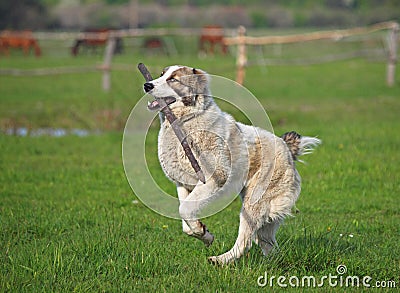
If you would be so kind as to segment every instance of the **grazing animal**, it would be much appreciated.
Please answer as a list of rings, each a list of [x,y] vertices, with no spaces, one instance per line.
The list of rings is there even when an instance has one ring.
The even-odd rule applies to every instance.
[[[76,39],[74,44],[71,49],[71,53],[73,56],[77,56],[81,47],[85,49],[90,49],[95,54],[97,47],[104,47],[108,41],[110,30],[108,29],[89,29],[84,31],[85,34],[82,38]],[[123,47],[122,38],[116,36],[116,42],[113,54],[119,54],[123,52]]]
[[[28,55],[31,49],[33,49],[36,57],[41,56],[41,50],[37,40],[34,37],[32,31],[24,30],[26,31],[13,31],[5,30],[0,33],[0,51],[6,55],[10,55],[10,48],[14,49],[18,48],[22,49],[25,55]]]
[[[168,53],[166,49],[166,46],[164,42],[161,38],[157,37],[151,37],[145,39],[142,46],[143,52],[143,53],[150,54],[156,54],[160,53],[164,54]]]
[[[199,41],[199,48],[200,52],[207,54],[208,53],[212,55],[215,51],[216,46],[220,46],[221,50],[221,53],[225,55],[227,52],[227,46],[224,42],[224,34],[222,26],[210,25],[208,26],[204,26],[201,33]]]
[[[164,99],[180,122],[182,129],[187,134],[187,140],[206,177],[206,184],[201,183],[192,168],[179,141],[172,131],[171,126],[160,112],[161,126],[158,139],[158,155],[161,166],[166,176],[176,184],[180,204],[179,213],[182,219],[183,231],[189,235],[199,239],[207,246],[212,244],[214,237],[198,217],[204,209],[215,204],[224,194],[237,190],[242,200],[239,229],[236,242],[230,250],[220,255],[210,257],[209,261],[216,264],[227,264],[241,257],[252,245],[253,240],[259,245],[266,256],[276,244],[275,234],[283,220],[291,211],[300,193],[300,177],[294,165],[299,156],[311,152],[322,141],[313,137],[302,136],[294,132],[289,132],[280,137],[262,129],[236,122],[233,117],[221,110],[212,98],[209,86],[210,78],[205,71],[184,66],[167,66],[159,78],[144,84],[144,91],[157,98],[148,104],[148,109],[155,111],[161,110],[157,99]]]

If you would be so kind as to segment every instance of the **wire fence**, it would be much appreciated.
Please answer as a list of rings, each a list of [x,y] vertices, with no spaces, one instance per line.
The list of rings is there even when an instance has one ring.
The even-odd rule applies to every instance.
[[[110,90],[110,72],[116,70],[132,70],[132,66],[113,63],[113,56],[119,39],[123,40],[125,50],[140,52],[144,54],[146,50],[158,50],[157,53],[168,55],[191,55],[195,58],[205,58],[206,54],[200,51],[199,41],[206,35],[212,46],[213,39],[222,43],[214,45],[229,46],[229,54],[236,55],[237,75],[237,82],[243,83],[245,75],[245,69],[249,66],[258,66],[262,68],[273,65],[306,65],[331,62],[355,58],[365,58],[372,61],[388,62],[387,79],[388,85],[393,85],[394,81],[395,66],[397,61],[398,34],[399,26],[396,22],[385,22],[368,27],[328,31],[318,31],[299,34],[279,35],[246,36],[246,28],[232,29],[210,28],[194,29],[190,28],[172,29],[136,29],[73,33],[69,32],[36,32],[32,34],[35,39],[39,41],[44,50],[46,55],[56,58],[65,57],[73,53],[72,49],[79,41],[85,40],[88,44],[82,48],[84,54],[102,54],[100,61],[92,65],[72,65],[59,67],[26,69],[10,68],[0,68],[0,74],[18,76],[35,76],[69,74],[102,71],[103,90]],[[6,55],[3,48],[0,52],[0,57]],[[3,44],[0,34],[0,50]],[[259,32],[252,31],[251,34],[257,35]]]

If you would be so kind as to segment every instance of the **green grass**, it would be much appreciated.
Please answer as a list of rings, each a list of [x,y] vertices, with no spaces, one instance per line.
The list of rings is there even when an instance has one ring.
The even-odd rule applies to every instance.
[[[141,88],[142,79],[133,67],[141,60],[156,73],[165,65],[177,63],[188,64],[228,78],[234,78],[234,61],[231,57],[199,60],[190,55],[166,57],[126,55],[116,58],[115,62],[133,65],[132,71],[112,73],[112,91],[104,94],[100,87],[101,77],[99,73],[33,77],[18,77],[0,76],[0,116],[2,129],[8,126],[86,128],[107,130],[101,134],[84,137],[20,137],[0,135],[0,291],[17,292],[33,291],[58,292],[140,291],[145,292],[246,292],[270,289],[257,287],[257,279],[264,274],[291,277],[335,275],[337,265],[347,265],[349,276],[372,276],[372,282],[394,280],[399,287],[400,263],[398,237],[400,230],[398,203],[400,169],[399,165],[400,93],[399,78],[394,88],[386,88],[384,81],[385,64],[356,60],[311,66],[279,66],[266,68],[250,67],[247,73],[246,85],[260,100],[267,111],[277,134],[292,130],[308,135],[318,135],[324,142],[313,155],[304,158],[308,164],[297,164],[303,179],[302,194],[297,204],[300,213],[286,220],[278,233],[279,251],[266,258],[262,257],[260,250],[256,247],[234,265],[221,268],[207,264],[206,257],[224,252],[230,248],[236,239],[240,201],[236,201],[223,211],[204,220],[216,237],[215,243],[209,249],[181,232],[181,223],[156,214],[137,201],[125,178],[121,159],[122,127],[132,107],[142,95]],[[0,66],[34,68],[67,64],[93,64],[99,57],[73,59],[69,57],[33,59],[14,57],[0,59]],[[174,186],[164,178],[155,156],[147,155],[155,179],[171,193]],[[157,129],[152,127],[149,141],[155,141]],[[148,150],[156,152],[155,145],[149,143]]]

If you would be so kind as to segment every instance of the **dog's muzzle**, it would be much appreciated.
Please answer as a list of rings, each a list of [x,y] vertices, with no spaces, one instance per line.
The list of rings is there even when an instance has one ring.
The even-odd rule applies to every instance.
[[[152,83],[148,82],[147,81],[144,85],[144,90],[146,93],[152,90],[153,88],[154,90],[154,85]]]
[[[176,101],[176,98],[172,97],[164,97],[162,98],[157,98],[151,102],[148,102],[148,109],[152,111],[159,110],[161,110],[161,108],[159,104],[158,99],[163,99],[168,106]],[[144,85],[144,89],[146,93],[147,93],[154,89],[154,84],[150,83],[151,82],[146,82]]]

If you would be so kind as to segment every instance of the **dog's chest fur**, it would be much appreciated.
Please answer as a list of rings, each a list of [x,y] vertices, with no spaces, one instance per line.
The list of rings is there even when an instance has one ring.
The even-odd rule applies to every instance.
[[[222,186],[225,182],[231,166],[231,154],[227,142],[231,132],[229,128],[234,128],[235,122],[231,116],[224,113],[214,104],[209,111],[199,113],[185,121],[186,117],[182,117],[181,127],[185,134],[193,153],[200,165],[206,177],[211,178],[216,181]],[[175,135],[168,121],[164,120],[162,123],[158,139],[158,155],[161,166],[167,177],[176,183],[187,186],[190,190],[197,184],[198,180],[196,175],[179,141]]]

